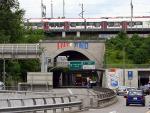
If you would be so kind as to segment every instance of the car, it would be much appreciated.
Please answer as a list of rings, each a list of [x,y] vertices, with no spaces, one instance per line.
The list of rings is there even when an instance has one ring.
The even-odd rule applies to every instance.
[[[131,91],[137,90],[137,88],[133,87],[127,87],[125,92],[124,96],[128,95],[128,92]]]
[[[140,86],[140,89],[143,90],[144,94],[149,95],[150,93],[150,87],[149,89],[148,85],[143,85],[145,86]]]
[[[117,95],[123,95],[123,97],[126,93],[128,87],[126,86],[119,86],[116,90]]]
[[[142,104],[140,105],[145,106],[145,95],[142,90],[130,90],[127,95],[126,98],[126,106],[129,106],[131,104]]]
[[[0,81],[0,90],[3,90],[4,88],[4,83]]]

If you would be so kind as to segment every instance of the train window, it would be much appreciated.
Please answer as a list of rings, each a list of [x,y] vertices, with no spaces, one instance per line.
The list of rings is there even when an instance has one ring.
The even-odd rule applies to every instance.
[[[87,26],[93,26],[95,24],[92,22],[87,22]]]
[[[120,22],[114,22],[114,27],[119,27],[120,26]]]
[[[94,22],[94,26],[96,27],[100,27],[101,23],[99,22]]]
[[[60,22],[60,27],[63,27],[64,25],[64,23],[62,22]]]
[[[143,23],[139,21],[134,23],[136,24],[134,25],[143,25]]]
[[[60,27],[60,23],[56,22],[55,25],[55,27]]]
[[[135,24],[135,22],[130,23],[132,22],[128,22],[129,27],[130,26],[134,26]]]
[[[81,22],[77,22],[76,25],[78,26],[82,26],[84,24]]]
[[[42,27],[42,25],[44,24],[40,23],[35,24],[38,26],[36,27]]]
[[[49,23],[49,26],[54,27],[54,23]]]
[[[108,26],[110,27],[114,27],[114,22],[108,22]]]
[[[31,26],[36,26],[36,23],[30,23]]]
[[[71,22],[70,26],[72,27],[76,27],[76,23],[75,22]]]

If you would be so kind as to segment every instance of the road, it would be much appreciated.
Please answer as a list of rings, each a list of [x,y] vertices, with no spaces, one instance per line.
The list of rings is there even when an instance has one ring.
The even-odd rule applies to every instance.
[[[149,104],[148,104],[150,100],[150,96],[146,96],[146,106],[144,107],[138,105],[126,106],[125,103],[125,98],[124,98],[120,96],[118,96],[118,102],[115,104],[111,106],[105,108],[99,109],[91,109],[88,111],[84,111],[80,113],[147,113],[148,111]]]

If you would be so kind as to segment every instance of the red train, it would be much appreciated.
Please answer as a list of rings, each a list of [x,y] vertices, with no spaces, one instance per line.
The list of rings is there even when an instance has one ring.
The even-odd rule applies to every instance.
[[[34,29],[43,29],[44,27],[44,30],[78,30],[88,30],[93,29],[98,30],[98,29],[102,30],[106,30],[121,29],[126,30],[130,28],[135,29],[150,29],[150,16],[140,16],[136,17],[133,17],[131,23],[131,18],[129,17],[110,17],[92,18],[60,18],[56,18],[50,19],[52,18],[36,19],[27,19],[25,22],[25,26],[29,26],[33,28]]]

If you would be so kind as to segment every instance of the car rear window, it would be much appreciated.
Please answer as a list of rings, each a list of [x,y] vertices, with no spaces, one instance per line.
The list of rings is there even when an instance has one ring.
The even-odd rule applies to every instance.
[[[142,95],[142,91],[129,91],[129,95],[132,95],[130,96],[135,95]]]

